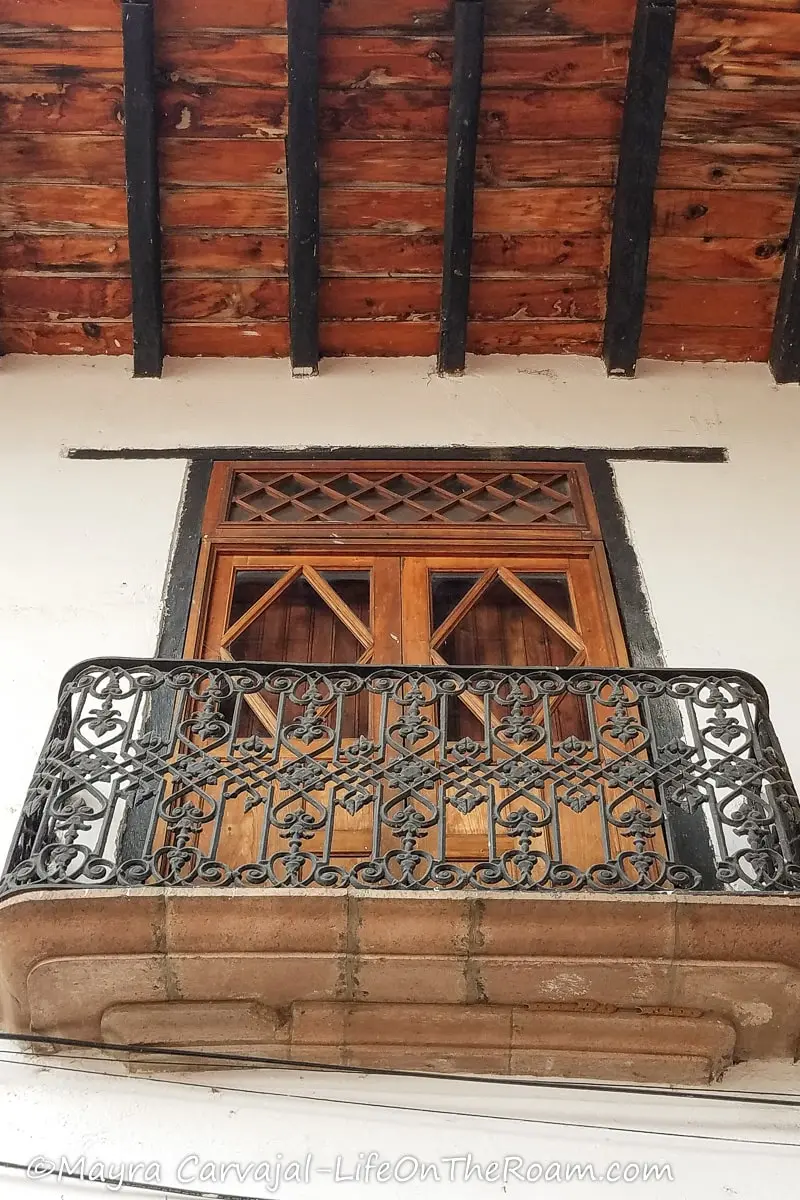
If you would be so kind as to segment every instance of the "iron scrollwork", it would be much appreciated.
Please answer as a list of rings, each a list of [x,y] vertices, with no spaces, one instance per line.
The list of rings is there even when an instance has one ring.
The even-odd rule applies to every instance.
[[[0,894],[26,889],[113,886],[237,886],[538,891],[654,892],[708,888],[695,864],[675,857],[675,821],[693,819],[714,851],[713,886],[719,891],[770,892],[800,890],[800,806],[758,683],[745,674],[670,670],[350,667],[104,660],[70,672],[23,808]],[[140,854],[122,857],[120,833],[133,810],[147,813],[149,825]],[[241,862],[231,850],[230,828],[247,829],[251,854]],[[668,733],[658,715],[666,703],[672,715]]]

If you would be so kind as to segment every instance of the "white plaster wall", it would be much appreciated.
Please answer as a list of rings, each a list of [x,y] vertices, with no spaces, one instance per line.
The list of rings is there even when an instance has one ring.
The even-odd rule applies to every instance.
[[[725,445],[731,454],[726,465],[618,462],[617,480],[669,665],[737,666],[762,677],[772,696],[774,717],[796,775],[800,778],[800,731],[796,687],[800,654],[797,634],[800,401],[796,388],[776,388],[764,367],[643,363],[635,380],[607,379],[598,360],[571,358],[474,358],[464,379],[439,379],[425,360],[329,361],[318,379],[292,381],[283,362],[171,360],[162,381],[133,381],[127,360],[10,357],[0,371],[0,650],[4,679],[0,694],[0,721],[14,753],[5,763],[0,838],[5,843],[49,719],[59,678],[74,661],[99,654],[146,655],[154,649],[163,584],[184,474],[183,461],[75,461],[64,458],[66,447],[387,445],[548,446]]]
[[[0,1159],[20,1163],[62,1162],[89,1176],[99,1166],[109,1180],[120,1175],[233,1196],[298,1200],[426,1197],[435,1200],[519,1200],[533,1195],[580,1200],[618,1195],[663,1200],[752,1200],[763,1195],[794,1195],[800,1158],[798,1109],[707,1098],[633,1096],[604,1092],[441,1081],[392,1080],[292,1071],[256,1071],[161,1080],[82,1074],[98,1064],[65,1060],[39,1071],[33,1064],[0,1062]],[[31,1180],[0,1167],[2,1200],[89,1200],[109,1194],[104,1188],[51,1178]],[[602,1178],[611,1165],[657,1164],[670,1170],[659,1182],[607,1182]],[[368,1183],[352,1178],[371,1152],[401,1177]],[[275,1167],[300,1161],[302,1174],[274,1188]],[[591,1167],[596,1179],[565,1181],[567,1165]],[[476,1168],[487,1174],[497,1162],[500,1179],[481,1178]],[[532,1173],[533,1182],[515,1179],[510,1170]],[[239,1164],[245,1179],[239,1182],[227,1165]],[[535,1182],[537,1168],[551,1172],[547,1180]],[[256,1170],[259,1163],[269,1163],[270,1176]],[[465,1180],[468,1155],[472,1174]]]
[[[729,665],[751,670],[764,680],[772,696],[774,717],[796,775],[800,779],[799,641],[797,634],[800,399],[796,388],[775,388],[764,367],[643,364],[635,381],[607,380],[598,361],[572,359],[478,359],[463,380],[439,380],[425,361],[330,362],[317,380],[292,381],[283,363],[172,361],[162,381],[132,381],[127,361],[7,358],[0,368],[0,720],[4,743],[0,843],[7,845],[65,668],[86,656],[151,654],[155,646],[161,596],[184,474],[183,461],[69,461],[66,447],[387,445],[548,446],[724,445],[731,455],[724,466],[621,462],[615,471],[669,665]],[[85,1151],[100,1158],[175,1158],[179,1146],[245,1158],[300,1154],[314,1131],[314,1148],[353,1155],[371,1149],[430,1158],[465,1147],[477,1154],[523,1153],[530,1159],[668,1159],[679,1164],[675,1185],[627,1185],[636,1195],[754,1197],[764,1177],[780,1192],[797,1178],[797,1151],[761,1142],[798,1142],[796,1115],[729,1104],[695,1113],[679,1100],[662,1103],[559,1096],[555,1109],[562,1117],[651,1131],[642,1135],[475,1122],[474,1118],[398,1114],[317,1103],[175,1091],[174,1084],[36,1073],[34,1066],[0,1064],[0,1158],[23,1160],[37,1153]],[[339,1096],[387,1091],[421,1108],[489,1105],[486,1089],[339,1081],[329,1084]],[[0,1176],[0,1195],[16,1200],[94,1196],[95,1189]],[[511,1114],[553,1118],[550,1100],[498,1090],[491,1104],[506,1103]],[[456,1195],[455,1190],[383,1185],[378,1195]],[[608,1185],[556,1186],[538,1191],[568,1197],[604,1193]],[[299,1093],[322,1086],[284,1074],[267,1081],[274,1091],[296,1082]],[[512,1196],[523,1192],[471,1186],[458,1195]],[[768,1076],[750,1071],[739,1082],[752,1090],[770,1086]],[[783,1068],[779,1090],[800,1092],[796,1071]],[[321,1191],[345,1199],[371,1189],[336,1186]],[[713,1141],[667,1138],[669,1131],[702,1133]],[[217,1190],[256,1196],[266,1193],[229,1183]],[[321,1195],[316,1187],[280,1195]]]

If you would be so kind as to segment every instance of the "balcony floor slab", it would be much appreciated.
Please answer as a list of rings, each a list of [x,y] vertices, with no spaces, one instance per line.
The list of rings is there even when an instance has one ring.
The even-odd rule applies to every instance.
[[[782,896],[488,894],[472,892],[392,894],[365,891],[143,888],[21,893],[0,905],[0,999],[4,1028],[21,1036],[32,1033],[114,1044],[214,1050],[330,1064],[519,1075],[546,1075],[699,1084],[718,1077],[734,1062],[795,1058],[800,1038],[800,900]]]

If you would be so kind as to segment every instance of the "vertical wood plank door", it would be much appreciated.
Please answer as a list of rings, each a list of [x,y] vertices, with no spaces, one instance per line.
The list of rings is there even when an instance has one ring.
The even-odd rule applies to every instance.
[[[437,665],[443,667],[563,667],[627,665],[627,654],[586,471],[578,464],[334,463],[217,463],[212,480],[187,655],[227,661],[315,664]],[[606,858],[600,804],[585,810],[561,796],[557,834],[548,831],[550,852],[582,869]],[[228,803],[217,844],[206,848],[232,865],[262,860],[269,851],[264,815]],[[445,739],[448,747],[477,742],[502,763],[501,712],[487,711],[474,695],[450,706]],[[596,716],[583,697],[567,695],[553,708],[547,740],[531,754],[544,759],[564,742],[590,740]],[[375,845],[375,821],[368,807],[349,816],[338,810],[332,856],[343,866],[390,848]],[[486,858],[488,807],[483,805],[469,813],[448,815],[447,855],[468,864]],[[378,705],[365,696],[350,711],[337,746],[307,747],[308,757],[327,757],[377,733]],[[257,694],[246,697],[236,736],[268,739],[277,729],[274,701]],[[283,709],[282,720],[301,715],[296,700]]]

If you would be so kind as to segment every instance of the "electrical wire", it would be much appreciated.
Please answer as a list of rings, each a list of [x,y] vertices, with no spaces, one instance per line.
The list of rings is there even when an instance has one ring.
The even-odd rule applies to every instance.
[[[203,1191],[135,1180],[124,1180],[119,1182],[115,1179],[113,1183],[114,1191],[123,1190],[139,1191],[166,1197],[179,1197],[183,1200],[259,1200],[255,1197],[249,1197],[243,1194],[234,1194]],[[24,1173],[31,1181],[45,1182],[51,1176],[38,1176],[29,1174],[31,1164],[0,1160],[0,1170],[11,1171]],[[58,1170],[59,1181],[65,1179],[109,1190],[109,1181],[90,1179],[78,1173]]]
[[[522,1077],[471,1075],[441,1072],[431,1072],[392,1068],[345,1065],[198,1049],[172,1048],[145,1043],[109,1043],[32,1033],[20,1034],[0,1032],[0,1042],[8,1042],[90,1049],[104,1052],[110,1059],[114,1053],[126,1056],[113,1060],[128,1063],[132,1054],[154,1055],[170,1059],[203,1059],[210,1062],[262,1067],[379,1077],[396,1077],[420,1080],[512,1086],[546,1090],[571,1090],[642,1096],[672,1097],[677,1095],[686,1098],[710,1101],[769,1104],[800,1109],[800,1096],[789,1098],[767,1093],[714,1093],[692,1089],[573,1080],[533,1079]],[[157,1060],[143,1060],[148,1065],[157,1065]]]
[[[190,1080],[157,1080],[171,1087],[183,1087],[219,1094],[245,1095],[281,1099],[295,1099],[310,1103],[407,1113],[423,1116],[461,1117],[478,1120],[607,1133],[620,1133],[737,1145],[755,1145],[800,1148],[800,1142],[782,1142],[777,1140],[732,1138],[710,1134],[700,1134],[638,1128],[618,1125],[599,1125],[591,1123],[535,1118],[514,1115],[425,1107],[388,1103],[381,1101],[334,1097],[323,1097],[291,1092],[241,1088],[197,1083]],[[80,1068],[29,1064],[32,1069],[61,1071],[66,1073],[106,1078],[122,1078],[107,1073]],[[27,1065],[18,1061],[13,1059],[13,1065]],[[0,1057],[0,1062],[9,1061]]]

